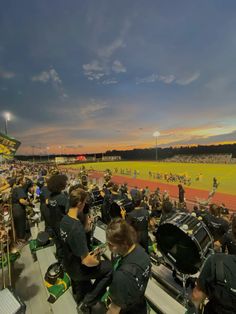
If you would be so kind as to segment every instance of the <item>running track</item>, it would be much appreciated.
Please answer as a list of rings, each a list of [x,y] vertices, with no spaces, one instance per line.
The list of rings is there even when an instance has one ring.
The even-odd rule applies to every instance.
[[[126,182],[130,188],[136,186],[139,188],[144,188],[147,186],[149,187],[150,191],[154,191],[158,186],[162,193],[165,189],[169,194],[173,198],[178,198],[178,189],[177,185],[169,184],[156,181],[156,182],[149,180],[130,178],[132,177],[112,175],[112,179],[113,183],[122,184]],[[218,193],[217,190],[212,200],[213,203],[219,204],[224,203],[226,207],[230,209],[230,211],[236,211],[236,195],[227,194],[223,193]],[[208,199],[209,191],[195,189],[187,187],[184,187],[186,192],[185,197],[188,203],[192,204],[190,203],[196,203],[196,198],[200,200],[204,200]],[[92,173],[90,177],[99,178],[103,177],[103,173],[96,172]]]
[[[136,186],[139,188],[144,188],[147,186],[149,187],[150,191],[154,191],[158,186],[162,193],[165,189],[169,194],[172,198],[178,198],[178,190],[177,185],[160,182],[156,181],[156,182],[150,180],[138,179],[133,178],[125,176],[113,175],[111,180],[115,183],[122,184],[126,182],[130,188]],[[224,203],[230,211],[236,212],[236,195],[227,194],[225,193],[221,193],[216,191],[216,192],[212,200],[213,203],[219,204]],[[209,191],[202,190],[190,188],[188,187],[184,187],[185,191],[186,191],[185,196],[188,204],[192,208],[194,203],[196,203],[196,199],[202,200],[206,200],[208,197]],[[90,172],[89,177],[98,179],[103,178],[103,172],[93,171],[95,172]],[[80,171],[76,169],[65,168],[64,171],[72,173],[77,173]]]

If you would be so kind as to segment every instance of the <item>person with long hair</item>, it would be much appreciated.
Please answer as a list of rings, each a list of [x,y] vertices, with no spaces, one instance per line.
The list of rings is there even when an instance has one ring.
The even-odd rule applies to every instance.
[[[147,314],[147,305],[144,295],[151,272],[151,265],[149,256],[141,246],[137,242],[137,235],[135,230],[129,223],[122,219],[118,218],[110,222],[106,231],[106,237],[108,246],[111,252],[119,256],[113,274],[112,281],[109,287],[108,299],[111,301],[106,314],[116,314],[120,313],[133,314]]]

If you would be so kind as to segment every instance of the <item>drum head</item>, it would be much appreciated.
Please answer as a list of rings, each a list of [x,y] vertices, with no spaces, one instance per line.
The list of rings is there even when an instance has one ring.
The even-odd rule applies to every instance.
[[[201,265],[201,259],[200,255],[199,250],[196,243],[183,231],[179,228],[173,224],[169,223],[165,223],[160,225],[155,235],[157,242],[159,248],[162,253],[173,266],[180,272],[184,274],[195,274],[199,269]]]

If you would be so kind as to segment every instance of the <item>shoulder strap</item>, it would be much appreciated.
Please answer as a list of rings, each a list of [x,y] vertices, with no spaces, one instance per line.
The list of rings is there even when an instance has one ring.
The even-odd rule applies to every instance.
[[[216,282],[221,285],[225,285],[225,276],[224,265],[223,261],[222,256],[220,256],[218,261],[216,261]]]
[[[224,256],[223,254],[221,255],[217,255],[215,259],[212,259],[212,263],[211,264],[212,269],[216,268],[215,269],[215,279],[214,277],[216,284],[223,286],[226,286],[225,275],[224,263],[223,260]]]

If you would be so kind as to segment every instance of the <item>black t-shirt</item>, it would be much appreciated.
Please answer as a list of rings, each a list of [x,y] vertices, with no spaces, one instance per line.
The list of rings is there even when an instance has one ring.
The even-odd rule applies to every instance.
[[[41,204],[45,204],[46,200],[47,199],[48,199],[50,195],[50,191],[48,190],[47,186],[43,186],[40,191],[40,197],[39,195],[40,201]]]
[[[26,192],[23,187],[22,187],[18,186],[20,187],[15,187],[12,192],[12,204],[15,205],[19,205],[24,208],[25,208],[25,205],[19,203],[20,198],[21,199],[25,199],[25,201],[28,197]]]
[[[110,204],[107,206],[110,206],[109,211],[110,216],[113,220],[113,218],[121,217],[121,208],[119,204],[117,203],[122,200],[120,195],[117,193],[111,193],[110,198]]]
[[[164,213],[162,212],[160,220],[160,224],[164,223],[165,221],[169,219],[173,216],[175,216],[173,215],[177,213],[176,212],[173,208],[173,210],[170,210],[172,211],[168,213]]]
[[[205,224],[206,224],[213,237],[215,241],[220,240],[223,236],[228,230],[229,229],[229,225],[227,221],[221,218],[216,217],[209,213],[203,217],[203,220]]]
[[[78,280],[79,275],[82,271],[81,256],[86,255],[88,252],[85,230],[81,222],[66,215],[62,219],[60,225],[60,233],[63,244],[64,254],[64,265],[67,272],[68,272],[72,279]]]
[[[223,253],[226,251],[226,247],[227,249],[229,254],[231,254],[236,255],[236,240],[233,235],[232,233],[232,229],[231,229],[226,233],[225,233],[223,237],[221,242],[222,246],[222,251]]]
[[[198,279],[198,286],[208,297],[211,304],[212,314],[231,314],[235,313],[236,305],[236,256],[223,254],[222,253],[210,256],[206,261]],[[219,282],[220,271],[219,270],[219,263],[223,262],[223,282]]]
[[[118,267],[114,272],[112,282],[109,288],[110,294],[111,299],[113,303],[121,307],[122,310],[121,313],[137,314],[138,313],[140,314],[147,313],[146,303],[144,295],[151,271],[151,265],[149,256],[145,252],[143,248],[138,245],[134,250],[122,259]],[[125,268],[132,267],[132,272]]]
[[[66,213],[66,212],[68,205],[68,200],[67,196],[63,193],[55,194],[51,193],[48,199],[48,206],[50,214],[51,226],[55,226],[58,225],[58,224]]]
[[[127,219],[134,227],[137,231],[144,231],[148,232],[148,225],[149,217],[149,213],[146,209],[141,207],[137,207],[129,213],[127,215]]]

